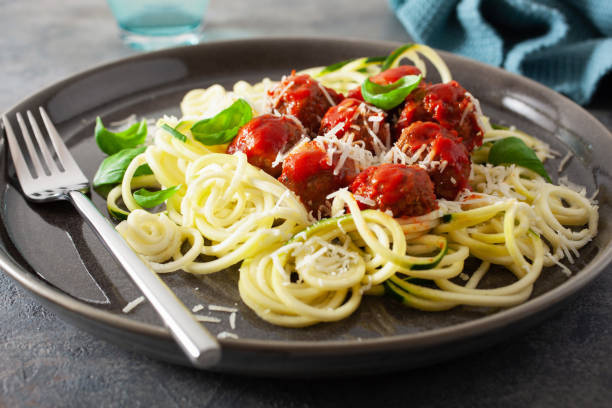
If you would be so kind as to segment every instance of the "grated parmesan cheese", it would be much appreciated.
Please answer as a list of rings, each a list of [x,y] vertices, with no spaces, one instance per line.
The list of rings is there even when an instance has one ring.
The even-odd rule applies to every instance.
[[[439,171],[442,172],[443,172],[448,164],[448,161],[446,160],[442,160],[440,163],[439,167]],[[450,180],[453,181],[453,184],[456,184],[455,180],[454,182],[453,180],[455,179]]]
[[[347,159],[351,159],[354,163],[357,170],[362,170],[375,164],[379,161],[374,157],[372,153],[358,144],[352,143],[353,133],[348,134],[344,140],[335,137],[336,132],[345,124],[340,123],[324,135],[317,136],[314,141],[321,144],[327,151],[328,157],[328,163],[331,165],[333,161],[333,155],[339,153],[338,161],[334,169],[334,174],[339,174],[340,170],[345,163]]]
[[[145,301],[145,296],[141,296],[129,302],[122,310],[122,312],[126,314],[131,312],[132,310]]]
[[[294,81],[289,81],[277,96],[272,102],[271,104],[274,109],[282,97],[287,91],[294,83]],[[285,77],[283,77],[282,80],[285,80]]]
[[[423,144],[411,157],[408,164],[413,164],[417,162],[420,158],[423,152],[426,150],[427,146],[428,145]]]
[[[490,125],[488,125],[488,118],[484,115],[480,105],[480,101],[476,98],[469,92],[466,91],[464,95],[469,99],[473,108],[475,109],[476,117],[479,127],[484,130],[490,128]]]
[[[567,153],[561,161],[557,169],[558,173],[561,173],[562,172],[569,161],[573,156],[573,152],[569,151]]]
[[[298,248],[293,252],[296,260],[295,266],[298,271],[304,268],[309,268],[316,264],[318,270],[323,271],[333,276],[337,276],[349,271],[350,265],[358,262],[359,258],[358,254],[349,249],[349,244],[351,241],[347,236],[342,245],[333,244],[319,237],[315,236],[305,242],[303,246]],[[322,279],[318,278],[318,285],[324,288],[324,283]],[[313,248],[320,247],[315,251]]]
[[[208,309],[211,311],[217,311],[221,312],[234,313],[238,311],[238,309],[236,308],[222,306],[216,305],[208,305]]]
[[[271,165],[273,167],[275,167],[283,163],[284,159],[293,151],[303,144],[309,141],[308,137],[304,137],[299,141],[290,149],[284,152],[283,151],[279,151],[275,159]]]
[[[303,135],[307,134],[306,133],[306,131],[302,123],[296,116],[286,113],[282,115],[282,116],[286,117],[294,122],[301,130]]]
[[[328,92],[325,88],[319,81],[315,81],[322,92],[330,104],[332,106],[336,106],[336,105],[335,101],[331,98]]]
[[[229,338],[233,339],[237,339],[239,338],[238,335],[235,334],[230,332],[224,331],[217,334],[217,338],[220,339],[225,339]]]
[[[195,319],[200,322],[215,323],[220,323],[221,321],[221,319],[215,317],[202,315],[194,315]]]
[[[375,206],[376,204],[376,202],[375,201],[371,199],[360,195],[354,194],[354,198],[358,201],[366,205],[371,206]]]
[[[236,326],[236,312],[232,312],[229,317],[229,321],[230,327],[232,330],[235,330]]]

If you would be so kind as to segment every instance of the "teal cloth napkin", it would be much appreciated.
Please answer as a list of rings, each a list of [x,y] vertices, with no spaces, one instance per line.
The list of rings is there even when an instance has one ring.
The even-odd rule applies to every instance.
[[[589,103],[601,78],[612,69],[612,0],[389,0],[390,5],[415,42],[423,43],[485,62],[534,79],[566,95],[581,104]]]

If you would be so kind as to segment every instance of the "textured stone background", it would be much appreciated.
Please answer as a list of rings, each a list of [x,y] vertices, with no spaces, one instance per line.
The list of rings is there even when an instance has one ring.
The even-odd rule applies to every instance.
[[[312,407],[363,406],[420,406],[445,407],[534,406],[595,407],[612,405],[612,275],[609,267],[599,278],[556,315],[524,334],[491,348],[445,363],[404,373],[355,379],[296,381],[254,379],[201,372],[154,361],[143,356],[125,351],[65,323],[42,306],[4,274],[0,272],[0,407],[28,406],[71,407],[95,406]],[[0,111],[4,111],[21,99],[47,85],[87,68],[133,54],[119,42],[115,25],[103,0],[65,0],[61,2],[46,0],[0,0]],[[307,1],[302,3],[270,0],[254,2],[244,0],[212,1],[207,26],[209,39],[272,35],[326,35],[404,41],[409,38],[390,12],[384,0]],[[612,89],[609,78],[590,109],[607,127],[612,129],[612,103],[604,101]]]

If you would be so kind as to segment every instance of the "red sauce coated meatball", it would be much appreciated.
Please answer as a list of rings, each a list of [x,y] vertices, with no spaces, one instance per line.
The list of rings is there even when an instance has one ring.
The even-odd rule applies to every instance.
[[[371,200],[376,204],[370,206],[358,201],[361,208],[374,208],[383,211],[391,210],[394,217],[411,216],[419,216],[430,212],[437,208],[436,198],[434,192],[434,186],[426,171],[417,166],[409,166],[401,164],[381,164],[383,165],[369,167],[355,178],[350,188],[353,193]]]
[[[415,121],[435,121],[447,129],[456,131],[468,151],[472,151],[477,146],[482,145],[483,132],[478,123],[476,115],[476,110],[471,100],[466,94],[466,90],[455,81],[424,86],[412,92],[407,98],[395,128],[396,134],[400,134],[402,130]]]
[[[325,145],[316,141],[311,141],[301,144],[288,154],[283,162],[282,173],[278,180],[295,193],[306,207],[316,215],[320,211],[322,215],[329,215],[329,208],[326,197],[331,193],[350,184],[355,177],[356,173],[348,162],[335,174],[334,170],[337,164],[337,155],[333,156],[330,163]]]
[[[414,66],[408,65],[401,65],[394,68],[390,68],[373,76],[369,80],[380,85],[387,85],[397,81],[402,77],[409,75],[417,75],[422,74],[420,70]],[[351,89],[347,94],[347,98],[354,98],[363,101],[363,97],[361,93],[361,86]]]
[[[276,86],[268,92],[272,102],[272,108],[283,114],[288,114],[293,116],[300,120],[304,127],[309,130],[312,134],[316,134],[320,127],[321,120],[327,110],[333,105],[329,99],[331,98],[334,103],[339,103],[343,98],[343,96],[328,88],[324,87],[311,77],[305,74],[299,75],[294,74],[285,78]],[[329,97],[325,96],[325,91]]]
[[[236,136],[228,147],[227,153],[232,154],[237,151],[245,153],[250,164],[258,167],[274,177],[278,177],[281,173],[282,167],[280,163],[273,166],[278,154],[286,152],[302,138],[303,130],[294,120],[284,116],[280,117],[268,114],[254,118],[241,128]]]
[[[325,134],[339,125],[342,127],[335,132],[336,138],[348,141],[352,134],[352,141],[362,144],[364,148],[374,153],[385,150],[385,147],[390,146],[390,133],[388,124],[386,122],[387,115],[384,111],[356,99],[347,98],[337,105],[330,108],[322,119],[321,123],[320,134]]]
[[[450,131],[438,124],[431,122],[414,122],[402,131],[400,138],[396,143],[397,147],[409,156],[413,155],[425,145],[421,157],[421,161],[429,156],[432,162],[439,163],[435,166],[429,165],[428,173],[435,186],[435,192],[438,197],[454,201],[460,191],[467,187],[471,168],[471,163],[468,151],[457,136],[455,131]]]

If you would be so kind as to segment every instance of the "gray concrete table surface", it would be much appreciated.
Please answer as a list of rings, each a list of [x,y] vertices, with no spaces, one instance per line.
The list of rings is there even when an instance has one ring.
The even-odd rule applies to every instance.
[[[319,407],[356,406],[441,406],[471,407],[482,406],[591,407],[612,405],[612,303],[609,290],[612,286],[612,269],[608,268],[600,277],[562,310],[540,325],[499,345],[445,363],[401,373],[353,379],[293,381],[245,378],[197,371],[152,360],[141,355],[128,352],[65,323],[42,306],[4,274],[0,272],[0,407],[27,406],[57,406],[80,407],[92,406]],[[105,0],[0,0],[0,112],[41,88],[85,69],[137,53],[123,46]],[[402,41],[410,40],[383,0],[301,1],[282,1],[212,0],[207,19],[206,33],[209,40],[240,37],[299,35],[336,36]],[[594,103],[587,108],[612,130],[612,103],[603,96],[610,95],[611,81],[607,78]]]

